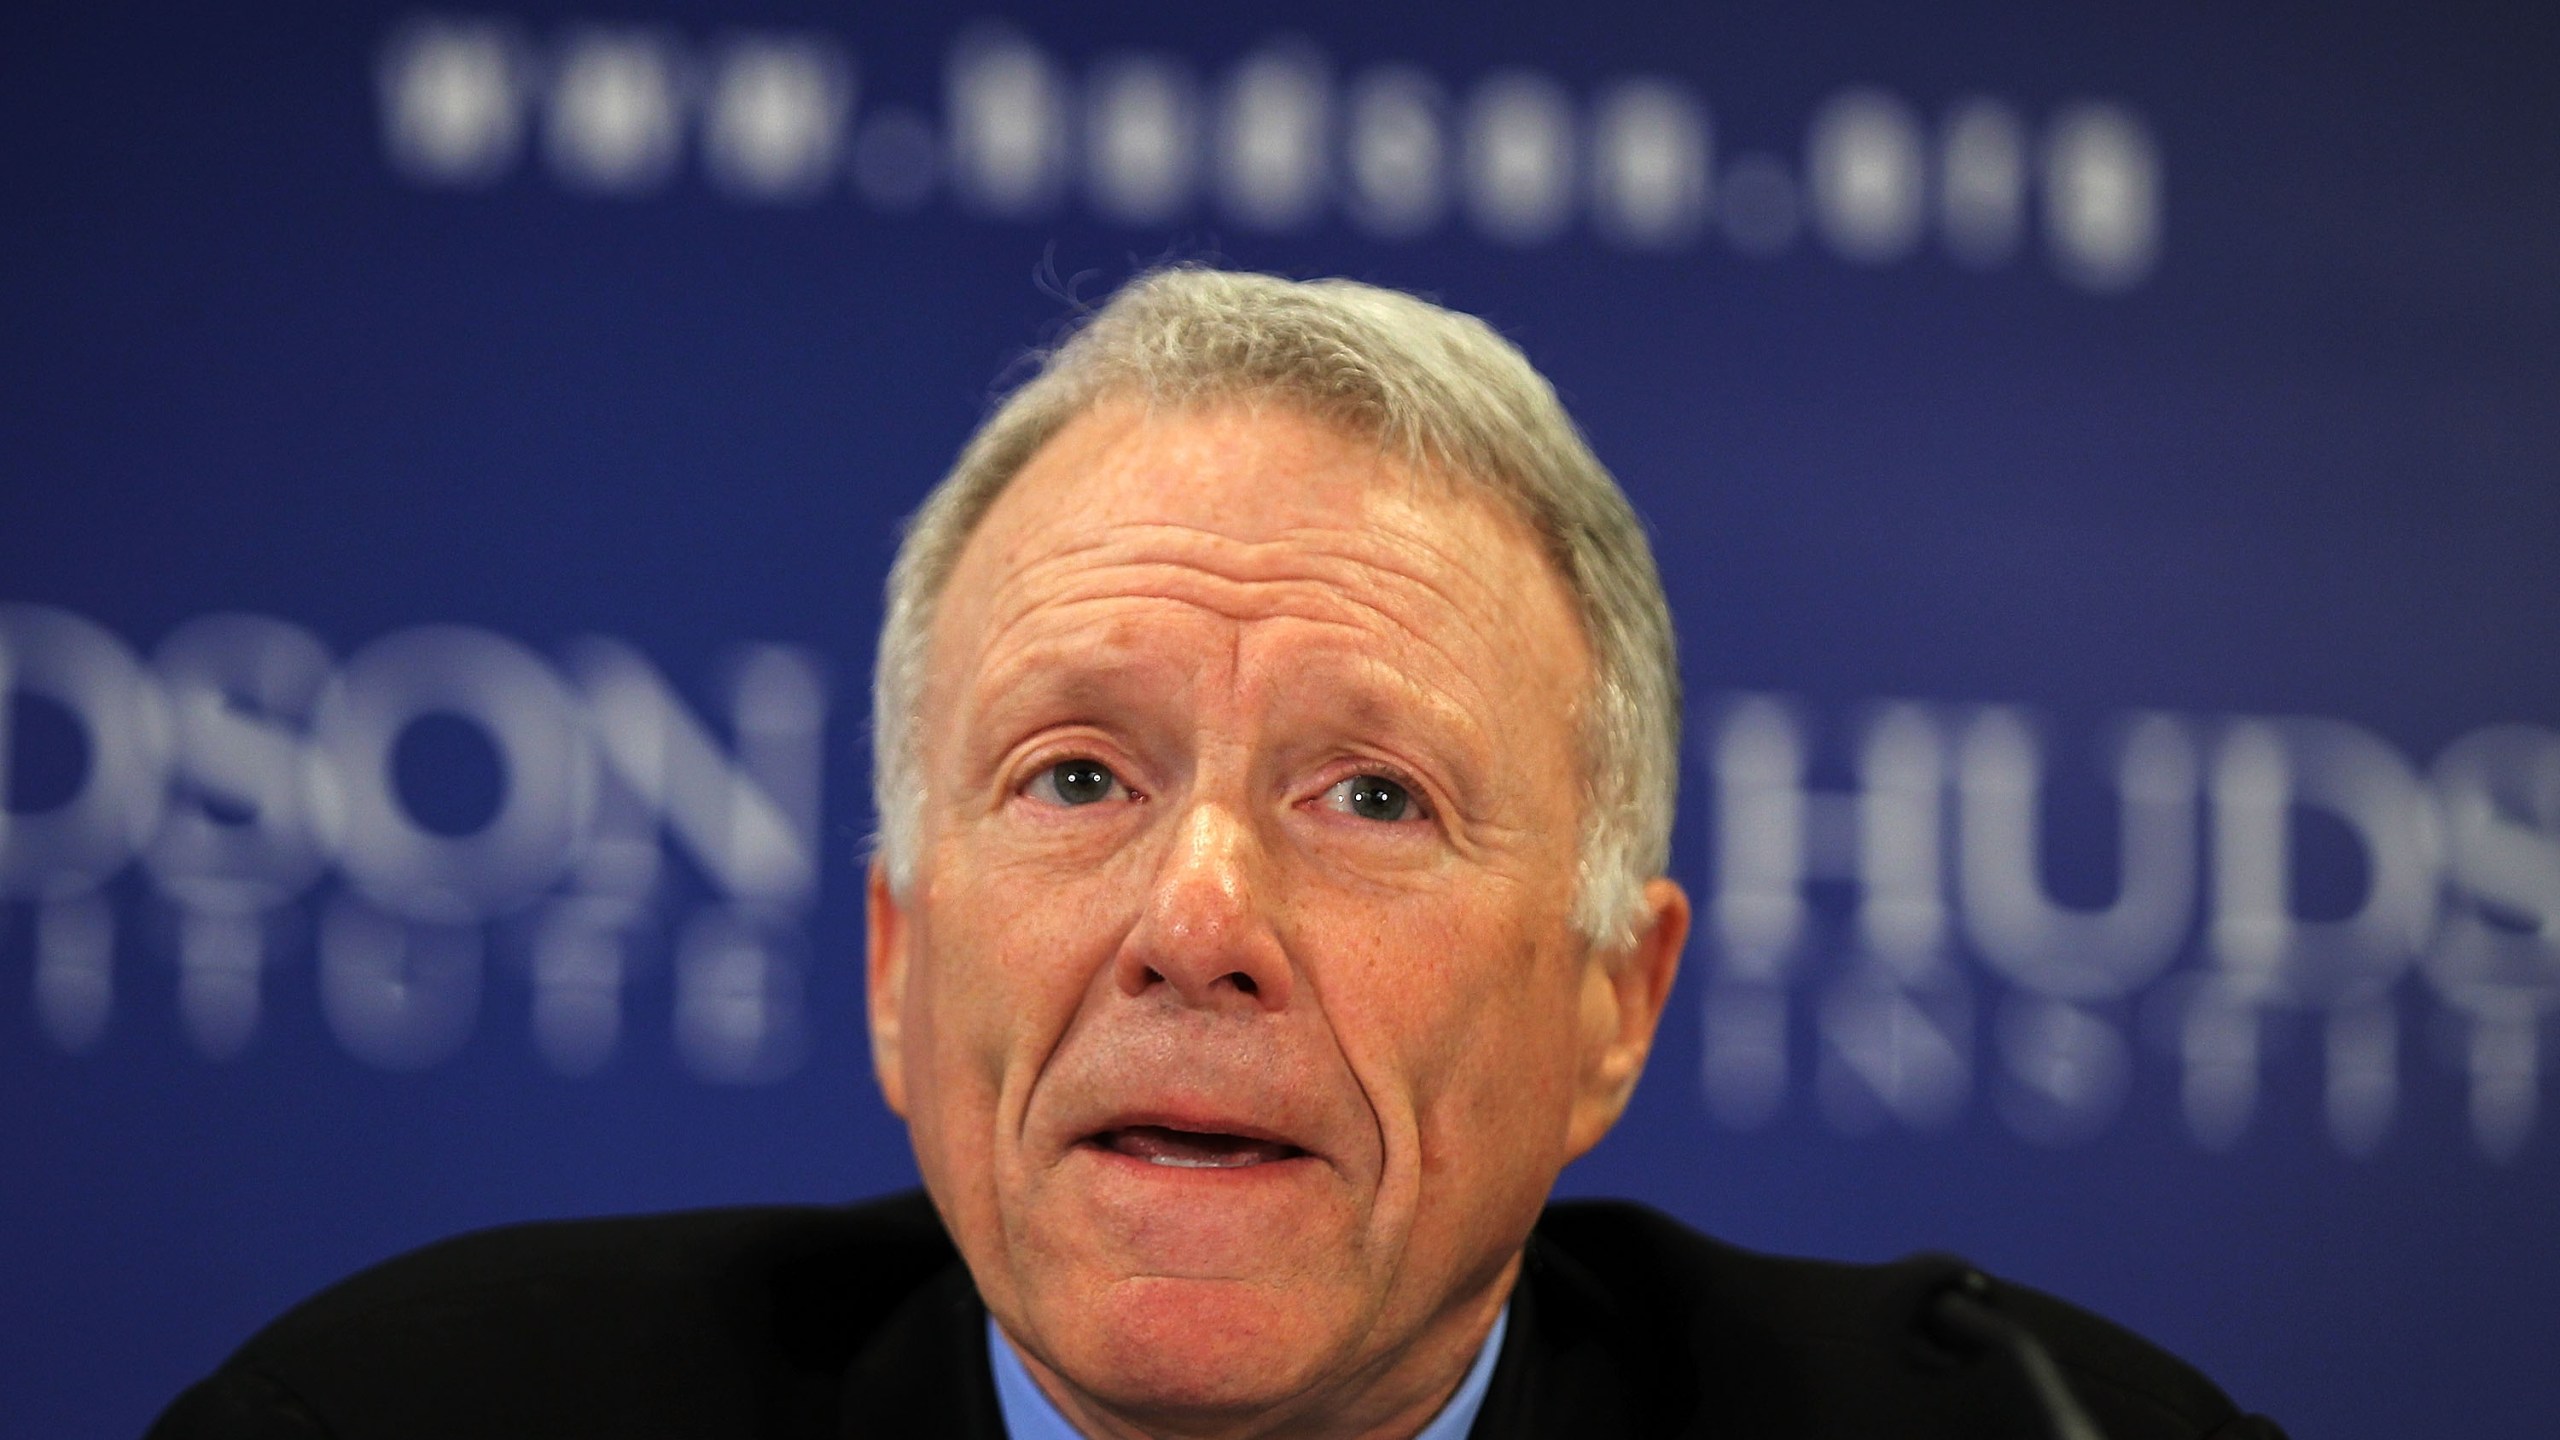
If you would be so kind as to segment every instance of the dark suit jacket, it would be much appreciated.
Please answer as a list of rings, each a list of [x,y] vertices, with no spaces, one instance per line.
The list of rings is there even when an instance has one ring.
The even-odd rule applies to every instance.
[[[978,1296],[928,1203],[913,1194],[848,1208],[761,1208],[519,1226],[443,1242],[361,1274],[290,1311],[172,1405],[152,1440],[455,1440],[459,1438],[951,1436],[1003,1440]],[[1991,1357],[1959,1358],[1915,1338],[1911,1319],[1948,1262],[1856,1266],[1765,1257],[1720,1244],[1640,1206],[1584,1202],[1550,1206],[1530,1242],[1502,1353],[1474,1437],[1995,1437],[2045,1434],[2018,1377]],[[2183,1363],[2108,1322],[2027,1289],[2003,1288],[1999,1304],[2039,1333],[2110,1440],[2281,1437]]]

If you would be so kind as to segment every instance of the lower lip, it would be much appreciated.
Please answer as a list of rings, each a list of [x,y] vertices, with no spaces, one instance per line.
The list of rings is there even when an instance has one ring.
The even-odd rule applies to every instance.
[[[1172,1182],[1186,1181],[1207,1183],[1300,1178],[1318,1163],[1313,1155],[1302,1153],[1282,1158],[1256,1160],[1241,1164],[1200,1163],[1148,1158],[1126,1154],[1097,1142],[1086,1142],[1077,1147],[1077,1151],[1109,1166],[1113,1172],[1152,1177]]]
[[[1070,1150],[1040,1213],[1060,1226],[1052,1243],[1060,1252],[1077,1255],[1115,1276],[1226,1282],[1306,1269],[1309,1248],[1331,1252],[1343,1248],[1360,1211],[1356,1198],[1329,1164],[1307,1154],[1237,1166],[1166,1165],[1087,1142]]]

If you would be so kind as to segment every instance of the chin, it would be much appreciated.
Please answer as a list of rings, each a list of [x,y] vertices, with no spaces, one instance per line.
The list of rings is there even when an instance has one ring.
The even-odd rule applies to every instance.
[[[1121,1413],[1166,1418],[1277,1409],[1305,1391],[1313,1377],[1332,1371],[1348,1339],[1343,1326],[1305,1286],[1246,1281],[1136,1277],[1115,1282],[1050,1349],[1073,1385]]]

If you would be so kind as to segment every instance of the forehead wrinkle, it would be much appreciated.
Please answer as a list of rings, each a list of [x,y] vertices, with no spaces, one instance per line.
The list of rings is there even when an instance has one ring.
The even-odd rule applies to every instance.
[[[1177,605],[1214,618],[1224,632],[1223,642],[1205,635],[1200,646],[1183,654],[1181,667],[1195,676],[1223,652],[1227,674],[1240,682],[1247,671],[1243,658],[1257,638],[1310,628],[1340,633],[1347,663],[1379,679],[1364,685],[1371,729],[1394,708],[1379,692],[1398,689],[1424,703],[1441,731],[1476,736],[1482,729],[1478,712],[1491,703],[1485,680],[1430,626],[1316,582],[1254,582],[1238,587],[1211,581],[1208,595],[1175,593],[1176,586],[1152,585],[1135,592],[1116,584],[1094,584],[1093,592],[1022,609],[1002,620],[980,652],[993,660],[974,677],[971,694],[998,698],[1018,692],[1030,676],[1053,670],[1148,670],[1144,643],[1120,632],[1132,600],[1151,606]],[[1437,665],[1415,666],[1370,653],[1382,628],[1438,658]],[[1494,649],[1492,635],[1472,623],[1467,629],[1488,652]],[[1303,679],[1303,666],[1270,678],[1285,685]],[[1006,643],[1015,632],[1028,626],[1050,632]],[[1130,567],[1184,574],[1176,567]],[[990,702],[983,710],[1001,714],[1002,706]],[[1096,612],[1090,623],[1080,619],[1082,612]]]
[[[1060,549],[1059,557],[1111,547],[1116,541],[1136,546],[1156,537],[1197,546],[1203,553],[1162,563],[1190,566],[1243,583],[1297,580],[1333,583],[1346,594],[1350,587],[1341,583],[1366,573],[1409,585],[1440,600],[1456,615],[1507,613],[1504,590],[1482,571],[1481,556],[1471,557],[1436,539],[1450,527],[1442,525],[1300,525],[1278,529],[1263,539],[1247,539],[1202,526],[1156,521],[1123,523],[1084,545]],[[1445,504],[1484,513],[1486,519],[1509,519],[1454,495]],[[1462,597],[1446,580],[1472,585],[1473,595]],[[1550,573],[1542,552],[1531,548],[1541,575]]]
[[[996,542],[963,567],[985,578],[968,601],[943,612],[980,630],[965,669],[934,667],[983,711],[988,688],[1020,685],[1027,667],[1082,664],[1112,627],[1078,613],[1097,606],[1144,624],[1144,601],[1183,605],[1228,623],[1223,635],[1201,634],[1196,654],[1175,653],[1173,663],[1197,676],[1223,652],[1233,677],[1259,621],[1282,621],[1337,629],[1350,641],[1386,639],[1406,655],[1374,658],[1397,688],[1427,696],[1443,729],[1451,718],[1478,732],[1476,710],[1516,687],[1587,681],[1587,636],[1553,561],[1520,515],[1490,499],[1445,488],[1368,489],[1325,511],[1239,535],[1218,510],[1119,518],[1076,511],[1080,481],[1065,493],[1020,493],[1032,509],[992,516],[980,539]],[[1523,650],[1513,633],[1526,608],[1560,607],[1574,653]],[[1553,675],[1559,661],[1576,675]]]
[[[1326,578],[1344,568],[1399,576],[1400,568],[1353,552],[1372,548],[1384,537],[1366,530],[1343,527],[1297,527],[1258,539],[1244,538],[1202,526],[1166,521],[1121,521],[1079,540],[1054,546],[1022,560],[993,589],[996,594],[1038,581],[1057,569],[1103,575],[1134,568],[1158,567],[1168,572],[1187,571],[1240,586]]]
[[[1163,696],[1168,689],[1156,679],[1168,666],[1166,659],[1118,636],[1065,633],[1029,639],[974,675],[961,712],[963,727],[1023,710],[1036,712],[1064,709],[1089,722],[1116,708],[1137,677],[1145,677],[1144,695]],[[1184,680],[1194,680],[1222,650],[1231,674],[1236,652],[1230,647],[1205,646],[1185,656]]]
[[[1512,612],[1495,580],[1451,549],[1401,530],[1295,526],[1261,540],[1243,539],[1198,526],[1167,522],[1124,522],[1021,562],[990,588],[987,604],[1000,615],[981,645],[981,654],[994,649],[1014,627],[1050,610],[1084,599],[1151,597],[1185,601],[1235,620],[1285,617],[1358,625],[1355,615],[1373,616],[1463,673],[1467,666],[1429,631],[1434,618],[1454,620],[1495,655],[1507,652],[1491,624]],[[1388,592],[1425,601],[1421,607],[1380,605],[1363,594],[1382,586]],[[1012,594],[1028,588],[1035,598],[1009,607]],[[1067,572],[1050,595],[1040,593],[1059,570]],[[1412,614],[1417,609],[1437,609],[1441,616]],[[1537,574],[1549,573],[1540,555]]]
[[[1123,677],[1172,667],[1196,679],[1214,661],[1224,661],[1223,672],[1241,686],[1248,669],[1246,656],[1259,636],[1276,636],[1273,626],[1341,631],[1354,644],[1341,651],[1349,668],[1386,678],[1385,687],[1362,686],[1355,721],[1376,728],[1393,707],[1372,690],[1410,684],[1414,671],[1362,653],[1357,643],[1373,638],[1373,628],[1342,619],[1277,607],[1242,616],[1194,606],[1217,619],[1225,641],[1210,640],[1171,659],[1153,653],[1144,638],[1123,633],[1121,595],[1113,594],[1059,602],[1038,611],[1043,620],[1065,620],[1056,633],[1024,640],[976,676],[975,692],[991,698],[983,711],[1002,713],[1006,699],[1029,691],[1035,678],[1058,677],[1038,690],[1040,703],[1091,704],[1107,699]],[[1418,687],[1441,722],[1473,725],[1475,716],[1464,704],[1432,687]],[[1282,671],[1276,666],[1272,678],[1287,686],[1305,679],[1303,661]],[[1089,609],[1103,612],[1090,627],[1073,622],[1073,613]],[[1150,603],[1188,605],[1183,599],[1159,595],[1146,597]]]
[[[1282,618],[1355,630],[1359,628],[1329,615],[1268,604],[1256,607],[1211,604],[1198,597],[1169,593],[1169,586],[1087,583],[1079,588],[1089,593],[1073,593],[1017,607],[1002,615],[989,628],[978,648],[980,667],[969,679],[969,693],[1010,690],[1021,683],[1021,677],[1084,656],[1146,650],[1145,644],[1125,634],[1131,602],[1149,606],[1178,606],[1230,624],[1231,632],[1223,645],[1210,643],[1182,653],[1194,673],[1223,649],[1231,671],[1240,654],[1242,640],[1231,628],[1263,619]],[[1125,566],[1118,569],[1180,574],[1179,567]],[[1036,632],[1019,640],[1016,633],[1028,629]],[[1142,665],[1130,664],[1114,668],[1139,669]],[[1060,668],[1093,669],[1082,664]]]

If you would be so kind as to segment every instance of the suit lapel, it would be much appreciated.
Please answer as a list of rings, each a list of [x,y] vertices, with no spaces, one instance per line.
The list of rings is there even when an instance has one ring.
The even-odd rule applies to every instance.
[[[955,1261],[918,1290],[874,1332],[846,1370],[839,1434],[845,1440],[897,1436],[951,1437],[955,1440],[1006,1440],[986,1349],[983,1309],[964,1265]]]
[[[1470,1440],[1536,1440],[1565,1435],[1590,1440],[1673,1434],[1683,1409],[1678,1395],[1696,1382],[1676,1365],[1665,1374],[1654,1351],[1661,1348],[1585,1269],[1532,1236],[1513,1297],[1505,1342]]]

